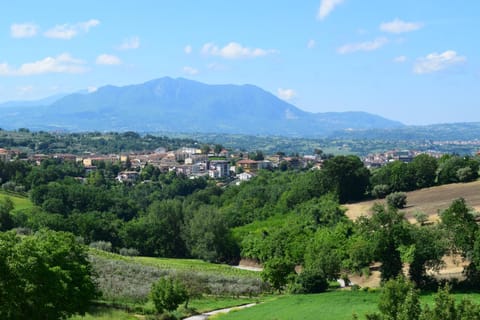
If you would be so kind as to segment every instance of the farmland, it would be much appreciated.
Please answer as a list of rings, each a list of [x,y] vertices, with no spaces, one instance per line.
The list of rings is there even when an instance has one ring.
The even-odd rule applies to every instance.
[[[461,197],[465,199],[467,204],[476,211],[480,211],[480,181],[465,183],[457,183],[438,186],[407,192],[407,207],[399,211],[406,213],[406,217],[410,219],[413,218],[413,214],[417,212],[423,212],[429,215],[430,220],[435,221],[439,211],[447,209],[453,200]],[[385,203],[385,200],[369,200],[345,205],[346,210],[346,214],[352,221],[362,215],[368,214],[372,205],[376,202]]]

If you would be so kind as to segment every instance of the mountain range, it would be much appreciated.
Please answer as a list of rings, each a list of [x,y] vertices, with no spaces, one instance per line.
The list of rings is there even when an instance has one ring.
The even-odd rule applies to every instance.
[[[232,133],[262,135],[305,136],[316,137],[326,136],[336,131],[346,130],[367,129],[402,128],[404,124],[364,112],[340,112],[312,113],[304,111],[266,91],[253,85],[210,85],[182,78],[174,79],[165,77],[140,84],[125,86],[105,86],[92,93],[83,92],[56,96],[36,101],[11,102],[0,104],[0,127],[6,129],[28,128],[35,130],[103,131],[172,132],[201,132]]]

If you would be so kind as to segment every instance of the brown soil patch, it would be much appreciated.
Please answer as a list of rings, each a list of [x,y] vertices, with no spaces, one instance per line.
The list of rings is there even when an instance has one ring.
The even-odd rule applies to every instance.
[[[407,207],[401,210],[410,222],[415,222],[414,215],[417,212],[425,212],[429,217],[429,221],[433,222],[438,220],[438,213],[448,208],[454,199],[464,198],[468,206],[477,212],[480,211],[480,181],[476,181],[469,183],[464,183],[452,184],[418,190],[417,191],[407,192]],[[458,256],[444,256],[445,267],[437,272],[431,271],[430,274],[438,278],[451,278],[463,279],[463,269],[468,263]],[[377,202],[385,205],[385,200],[374,200],[345,205],[346,210],[346,214],[350,219],[354,220],[361,216],[371,214],[371,207]],[[369,277],[350,276],[351,281],[361,286],[378,287],[380,282],[380,273],[374,269]]]
[[[480,180],[469,183],[460,183],[428,188],[410,192],[407,192],[407,208],[400,210],[405,213],[407,219],[412,220],[415,212],[424,212],[430,217],[430,221],[436,221],[438,218],[438,213],[448,208],[453,200],[461,197],[465,199],[467,204],[476,211],[480,211]],[[375,202],[385,204],[385,199],[380,200],[374,200],[345,205],[347,215],[350,219],[354,220],[363,215],[370,215],[370,209]]]

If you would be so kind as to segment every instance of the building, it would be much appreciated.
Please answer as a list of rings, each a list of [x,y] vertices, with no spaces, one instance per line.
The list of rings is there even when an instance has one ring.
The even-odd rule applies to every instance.
[[[209,173],[210,177],[215,178],[222,178],[229,177],[230,175],[229,162],[225,160],[211,160],[209,164]]]
[[[123,171],[122,173],[121,171],[115,179],[121,182],[133,182],[137,181],[140,175],[139,172],[135,171]]]
[[[244,159],[239,161],[235,164],[239,167],[242,168],[244,172],[254,172],[258,171],[259,167],[258,165],[258,161],[253,160],[249,159]]]

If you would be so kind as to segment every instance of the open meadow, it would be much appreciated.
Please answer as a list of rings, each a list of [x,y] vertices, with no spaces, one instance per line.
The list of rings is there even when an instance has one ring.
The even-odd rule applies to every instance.
[[[0,191],[0,199],[9,198],[12,200],[14,206],[13,213],[14,213],[20,210],[28,208],[33,207],[33,205],[29,198],[24,196],[19,195],[15,193],[11,193],[3,191]]]
[[[227,314],[217,316],[211,319],[220,320],[249,320],[253,319],[272,320],[294,320],[298,319],[307,320],[351,320],[353,314],[357,314],[360,319],[365,319],[364,314],[377,311],[377,304],[380,295],[378,291],[370,292],[366,292],[362,291],[352,292],[348,290],[338,290],[319,294],[301,295],[287,295],[273,298],[253,307],[245,309],[233,311]],[[456,300],[461,301],[464,297],[477,303],[480,302],[480,294],[453,294]],[[433,305],[435,294],[421,294],[421,302],[425,304]]]

